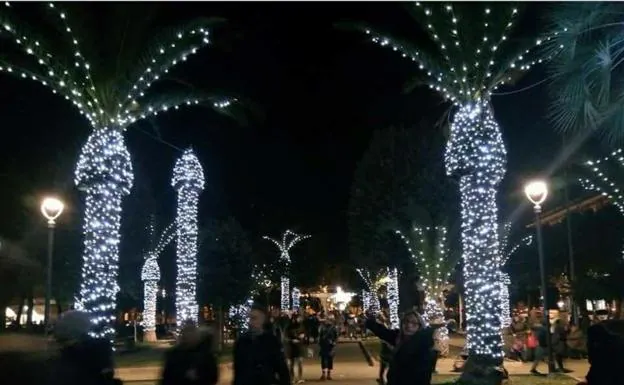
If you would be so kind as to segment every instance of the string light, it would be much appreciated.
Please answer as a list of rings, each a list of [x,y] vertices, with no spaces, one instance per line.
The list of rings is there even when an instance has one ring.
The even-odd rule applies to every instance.
[[[266,265],[255,265],[252,270],[252,283],[248,299],[241,304],[230,306],[229,313],[229,319],[232,324],[236,326],[242,331],[247,331],[249,327],[249,315],[254,302],[254,297],[258,296],[263,288],[265,290],[272,288],[272,282],[270,278],[273,273]]]
[[[449,333],[446,324],[447,322],[444,316],[442,309],[437,301],[431,298],[425,299],[425,305],[423,317],[428,324],[445,325],[437,328],[434,334],[434,338],[437,343],[437,347],[441,356],[447,356],[449,353]]]
[[[502,228],[502,233],[500,237],[500,248],[502,251],[500,269],[502,269],[514,254],[523,246],[531,246],[534,237],[531,235],[526,236],[518,243],[510,247],[509,244],[509,236],[511,232],[511,223],[507,221]],[[499,269],[499,280],[501,300],[501,323],[502,327],[507,327],[511,325],[511,304],[509,290],[511,283],[510,275]]]
[[[0,72],[36,81],[73,104],[90,123],[93,131],[82,149],[76,171],[76,182],[80,189],[87,192],[84,225],[84,242],[82,280],[77,301],[93,316],[94,336],[112,338],[117,280],[120,215],[122,197],[128,194],[133,181],[133,176],[130,158],[121,133],[133,123],[150,116],[186,105],[191,106],[206,102],[218,112],[228,114],[231,106],[237,99],[206,95],[149,95],[150,86],[173,68],[210,43],[210,24],[199,21],[190,28],[181,28],[160,41],[162,47],[149,60],[147,65],[134,72],[129,72],[117,77],[112,85],[109,78],[103,78],[100,84],[91,75],[91,65],[81,51],[79,39],[70,26],[68,14],[56,3],[48,2],[46,10],[54,14],[66,39],[66,46],[55,52],[51,44],[26,34],[28,30],[14,14],[10,2],[2,2],[3,12],[0,24],[0,37],[9,38],[25,55],[34,59],[34,66],[23,68],[21,59],[15,62],[0,59]]]
[[[370,310],[372,310],[371,307],[372,303],[371,305],[372,300],[370,292],[366,290],[362,290],[361,293],[362,305],[362,309],[364,313],[366,313]]]
[[[282,236],[281,243],[267,236],[263,236],[263,238],[272,242],[280,249],[280,261],[283,263],[285,272],[280,278],[281,290],[281,311],[287,311],[290,307],[290,277],[289,279],[291,258],[289,253],[292,248],[296,244],[303,240],[310,238],[310,235],[299,235],[287,229]]]
[[[151,246],[145,254],[146,258],[141,273],[141,279],[144,283],[144,296],[143,323],[145,334],[145,340],[150,341],[156,341],[155,331],[156,327],[156,308],[157,302],[158,284],[160,280],[160,270],[158,264],[158,259],[164,248],[174,239],[173,224],[165,228],[156,244]],[[150,238],[154,236],[155,231],[153,221],[149,226]]]
[[[177,229],[177,269],[176,292],[176,319],[179,329],[186,320],[197,322],[199,312],[196,295],[197,269],[198,206],[200,194],[204,187],[204,175],[202,166],[192,149],[187,149],[176,162],[173,172],[172,185],[178,192],[176,225]]]
[[[584,188],[589,191],[594,191],[599,193],[606,197],[617,207],[620,212],[624,215],[624,195],[619,183],[608,177],[610,169],[624,168],[624,155],[622,149],[617,149],[607,156],[601,159],[595,160],[589,160],[584,163],[585,168],[591,173],[591,177],[581,178],[579,180]]]
[[[368,293],[368,305],[367,309],[374,313],[381,311],[381,306],[379,300],[378,294],[381,283],[387,278],[387,269],[383,269],[379,271],[375,274],[372,274],[368,269],[364,268],[358,268],[356,270],[368,289],[366,292]]]
[[[462,224],[462,241],[466,298],[467,347],[470,354],[488,357],[498,360],[503,359],[501,328],[501,315],[499,270],[501,259],[499,251],[498,227],[496,197],[497,187],[505,173],[506,153],[500,130],[493,118],[488,101],[474,104],[466,104],[457,113],[451,127],[451,136],[446,148],[445,161],[448,174],[459,176]]]
[[[389,312],[390,324],[392,329],[400,329],[399,304],[399,276],[398,269],[395,267],[388,269],[387,296],[388,303],[389,307]]]
[[[295,287],[292,291],[292,307],[295,312],[299,312],[300,308],[300,301],[301,293],[299,289]]]
[[[118,131],[102,129],[93,131],[81,151],[75,172],[75,183],[85,194],[85,221],[83,226],[84,248],[83,254],[82,277],[79,294],[79,301],[84,310],[90,314],[93,325],[92,336],[112,339],[114,335],[115,301],[119,288],[117,282],[122,198],[130,193],[133,181],[132,164],[122,134]]]
[[[457,260],[450,258],[448,250],[447,237],[447,228],[442,226],[437,226],[433,228],[427,227],[423,230],[422,228],[415,226],[413,230],[405,235],[399,230],[394,231],[405,243],[406,247],[417,267],[420,273],[421,279],[420,279],[425,295],[425,311],[424,316],[430,323],[432,319],[441,324],[446,324],[442,311],[444,287],[456,266]],[[437,335],[441,342],[446,344],[445,350],[448,350],[448,331],[446,326],[442,326],[443,331],[439,332]],[[432,246],[429,241],[429,233],[433,230],[436,235],[436,240]]]

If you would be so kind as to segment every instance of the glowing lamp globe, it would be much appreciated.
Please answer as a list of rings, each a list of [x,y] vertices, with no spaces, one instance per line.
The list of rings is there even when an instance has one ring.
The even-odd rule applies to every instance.
[[[54,224],[56,219],[61,215],[64,209],[64,205],[62,201],[54,197],[48,197],[43,200],[40,208],[43,215],[48,221],[49,224],[52,225]]]
[[[538,181],[532,181],[525,185],[524,191],[526,196],[529,201],[533,203],[535,207],[539,208],[546,199],[548,195],[548,187],[545,181],[536,180]]]

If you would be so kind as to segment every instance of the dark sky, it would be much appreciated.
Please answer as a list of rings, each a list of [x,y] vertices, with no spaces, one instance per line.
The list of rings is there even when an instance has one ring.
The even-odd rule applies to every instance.
[[[402,94],[402,85],[417,69],[392,52],[369,43],[364,36],[334,29],[331,22],[347,17],[371,20],[382,25],[406,21],[397,3],[238,3],[210,3],[179,6],[182,13],[225,16],[242,36],[232,41],[228,50],[209,48],[180,67],[176,74],[202,88],[232,90],[253,100],[264,109],[265,119],[242,127],[206,109],[184,110],[132,127],[127,135],[138,182],[154,194],[160,215],[172,216],[175,204],[169,181],[174,160],[181,153],[176,148],[194,147],[204,166],[207,182],[201,205],[201,217],[232,215],[258,236],[264,233],[277,234],[290,227],[312,234],[327,246],[326,254],[318,257],[325,260],[343,260],[347,254],[346,207],[355,164],[364,151],[373,130],[395,124],[414,125],[425,117],[433,120],[443,108],[438,98],[420,89],[409,95]],[[3,218],[0,233],[17,236],[24,226],[25,213],[36,211],[36,199],[45,191],[55,187],[75,196],[69,172],[90,127],[69,104],[35,84],[0,74],[0,110],[2,133],[0,144],[0,178]],[[509,153],[509,172],[500,198],[505,212],[511,212],[518,204],[517,191],[525,175],[548,167],[559,151],[560,141],[543,117],[547,102],[544,85],[494,99],[495,112],[504,133]],[[545,70],[537,68],[511,90],[521,89],[543,79]],[[70,214],[79,222],[81,214],[70,209]],[[161,138],[157,139],[154,126],[158,128]]]

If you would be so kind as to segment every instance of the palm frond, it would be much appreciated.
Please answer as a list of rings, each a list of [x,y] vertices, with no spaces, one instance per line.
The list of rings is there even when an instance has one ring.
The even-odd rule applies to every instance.
[[[72,101],[82,112],[86,114],[88,100],[82,88],[73,75],[73,68],[64,57],[53,55],[53,49],[55,45],[43,36],[39,34],[25,22],[13,16],[11,7],[6,5],[0,7],[0,38],[11,39],[17,48],[28,57],[32,57],[38,69],[33,66],[24,64],[28,61],[12,57],[11,60],[5,57],[4,67],[13,67],[13,62],[19,62],[18,66],[28,73],[28,77],[34,77],[45,85]]]
[[[257,115],[258,107],[252,102],[239,96],[231,95],[224,93],[208,93],[193,89],[177,91],[159,93],[153,96],[148,95],[138,103],[134,103],[126,113],[120,119],[125,127],[139,120],[170,110],[176,110],[185,106],[201,106],[210,108],[220,114],[230,117],[242,126],[248,125],[254,113]]]
[[[561,31],[546,48],[551,50],[560,49],[556,57],[552,60],[549,69],[553,79],[550,85],[551,100],[549,117],[558,131],[565,132],[593,131],[602,133],[611,142],[618,141],[624,138],[624,121],[621,117],[624,110],[621,97],[624,92],[624,83],[620,80],[623,74],[624,48],[624,34],[621,19],[622,13],[618,3],[576,3],[574,4],[560,4],[551,14],[549,22]]]
[[[419,69],[427,75],[428,81],[424,81],[429,87],[442,93],[447,99],[454,100],[456,95],[452,94],[452,90],[453,78],[448,75],[450,73],[445,66],[446,62],[437,58],[424,50],[418,48],[407,40],[399,37],[365,23],[349,21],[343,21],[334,24],[336,28],[364,33],[369,37],[371,41],[383,47],[389,48],[401,55],[405,59],[410,60],[417,63]]]
[[[149,43],[138,61],[134,63],[127,71],[127,95],[122,95],[125,99],[125,104],[131,103],[144,95],[148,88],[176,65],[186,60],[188,56],[195,54],[200,49],[210,43],[210,34],[212,29],[226,21],[220,18],[199,18],[179,26],[168,28]]]

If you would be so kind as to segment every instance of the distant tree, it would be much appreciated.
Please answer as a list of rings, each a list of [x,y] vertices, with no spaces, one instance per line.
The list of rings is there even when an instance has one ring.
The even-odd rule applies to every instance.
[[[232,217],[223,220],[212,220],[200,230],[200,252],[198,260],[199,283],[198,290],[200,303],[211,303],[222,308],[226,308],[231,305],[242,303],[248,298],[252,284],[252,251],[248,235],[238,221]]]
[[[443,135],[431,133],[430,126],[424,124],[415,128],[395,127],[375,131],[368,147],[358,164],[355,172],[349,204],[348,215],[349,242],[351,258],[355,266],[382,267],[393,265],[400,266],[404,260],[393,258],[398,253],[388,252],[383,254],[383,250],[398,250],[395,236],[382,227],[385,223],[396,222],[407,225],[411,223],[409,207],[415,204],[426,207],[435,221],[445,216],[451,197],[448,178],[444,174],[442,154]],[[410,258],[404,252],[403,257]]]

